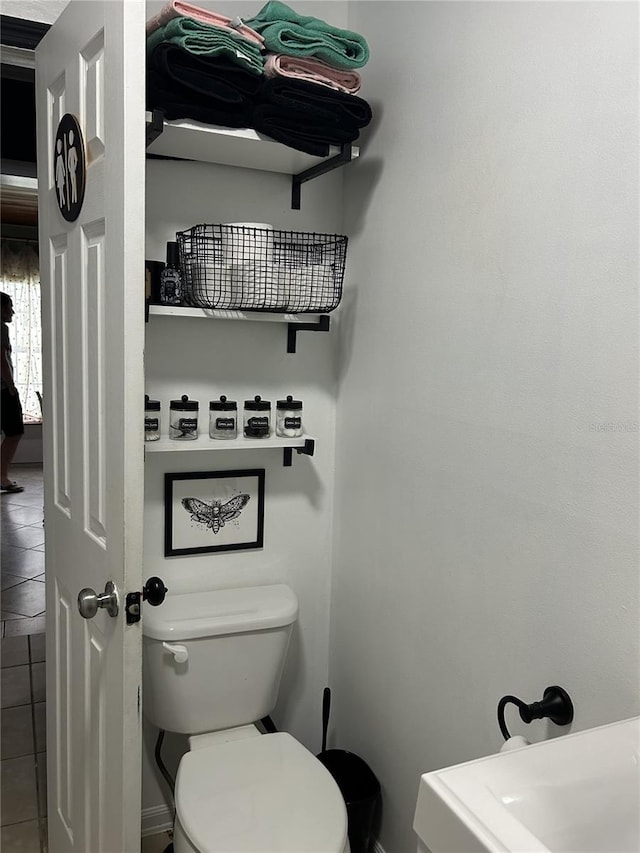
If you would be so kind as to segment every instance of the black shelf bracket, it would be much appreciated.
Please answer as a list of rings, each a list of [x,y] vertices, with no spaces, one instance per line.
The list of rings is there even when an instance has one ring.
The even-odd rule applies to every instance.
[[[295,210],[300,210],[301,206],[301,185],[305,182],[325,174],[352,161],[352,147],[351,143],[344,143],[341,147],[340,153],[331,158],[320,163],[296,175],[292,175],[292,188],[291,207]]]
[[[287,353],[296,353],[297,333],[300,331],[319,331],[328,332],[330,329],[330,317],[326,315],[321,315],[316,323],[288,323],[287,344]]]
[[[164,125],[164,115],[162,111],[158,109],[153,109],[151,115],[151,121],[146,123],[146,147],[148,147],[156,138],[162,134]]]
[[[313,456],[315,449],[315,439],[305,439],[305,442],[303,446],[294,448],[286,446],[283,450],[283,467],[291,467],[292,463],[292,451],[295,449],[298,454]]]

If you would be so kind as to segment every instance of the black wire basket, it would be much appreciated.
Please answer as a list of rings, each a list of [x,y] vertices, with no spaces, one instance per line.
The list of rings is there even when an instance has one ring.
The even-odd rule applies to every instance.
[[[276,230],[262,226],[201,224],[177,233],[183,282],[183,299],[187,304],[201,308],[294,313],[323,313],[333,311],[341,301],[348,237],[336,235]]]

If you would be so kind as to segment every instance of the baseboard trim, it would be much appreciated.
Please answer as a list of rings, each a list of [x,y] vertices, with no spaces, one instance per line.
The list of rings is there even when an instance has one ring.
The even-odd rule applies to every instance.
[[[173,816],[172,811],[167,805],[162,805],[145,809],[142,811],[141,830],[141,837],[144,837],[161,833],[161,832],[173,829]]]

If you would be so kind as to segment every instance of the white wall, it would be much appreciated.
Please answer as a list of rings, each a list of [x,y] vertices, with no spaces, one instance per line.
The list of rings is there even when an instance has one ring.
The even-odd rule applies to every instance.
[[[329,626],[336,382],[334,333],[299,332],[296,354],[287,354],[285,324],[228,322],[151,316],[147,328],[145,352],[146,392],[162,402],[163,429],[167,432],[168,402],[185,394],[200,401],[201,432],[208,433],[208,403],[222,394],[238,401],[241,416],[243,401],[257,394],[274,402],[290,393],[303,401],[305,430],[317,439],[314,458],[294,454],[292,467],[284,468],[282,450],[255,449],[231,452],[147,453],[145,467],[145,575],[158,574],[173,592],[195,587],[204,589],[286,582],[297,592],[301,611],[290,645],[278,705],[272,716],[278,727],[291,732],[316,753],[320,747],[322,691],[328,680]],[[277,228],[342,234],[342,175],[336,172],[302,186],[302,210],[290,210],[291,180],[288,176],[202,164],[149,161],[147,168],[147,259],[164,259],[167,240],[175,239],[175,232],[202,222],[258,221],[271,223]],[[264,549],[164,559],[164,472],[233,470],[248,468],[266,468]],[[155,732],[145,725],[145,756],[142,806],[148,811],[164,802],[152,758]],[[167,737],[168,762],[173,765],[186,745],[183,738]]]
[[[316,16],[329,22],[335,26],[347,27],[348,3],[344,0],[296,0],[295,6],[302,14]],[[256,15],[266,3],[261,0],[200,0],[197,5],[228,16],[240,16],[246,20]],[[166,0],[147,0],[146,6],[148,18],[157,13],[165,4]]]
[[[2,14],[20,18],[53,24],[70,0],[2,0]],[[302,8],[305,14],[323,17],[335,25],[341,26],[346,24],[347,4],[341,0],[332,1],[329,7],[327,0],[298,0],[297,7]],[[197,5],[225,14],[241,15],[248,18],[257,13],[264,4],[258,0],[254,2],[249,0],[202,0]],[[157,12],[164,4],[164,0],[149,0],[147,6],[149,17]]]
[[[638,34],[635,3],[354,3],[350,5],[350,27],[368,37],[373,60],[364,71],[364,95],[376,106],[376,118],[361,160],[345,171],[351,307],[341,316],[341,386],[337,405],[335,561],[332,588],[330,682],[334,690],[333,743],[364,755],[382,781],[384,806],[381,842],[387,853],[416,850],[411,827],[420,773],[496,751],[501,742],[495,716],[498,699],[507,692],[535,701],[549,684],[563,684],[575,702],[574,731],[640,713],[638,634],[638,255]],[[533,740],[565,732],[538,722],[525,731]],[[508,722],[516,733],[526,730],[515,714]]]
[[[15,464],[42,464],[43,458],[42,423],[33,424],[28,422],[25,426],[24,435],[18,446],[13,462]]]

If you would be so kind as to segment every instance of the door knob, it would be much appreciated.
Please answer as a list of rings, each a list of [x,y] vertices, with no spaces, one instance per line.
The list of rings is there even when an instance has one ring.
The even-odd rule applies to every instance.
[[[105,592],[101,594],[97,594],[92,588],[85,588],[81,590],[78,596],[78,608],[81,616],[86,619],[90,619],[95,616],[99,608],[104,608],[111,617],[117,617],[119,610],[119,598],[117,588],[113,582],[108,581],[105,586]]]

